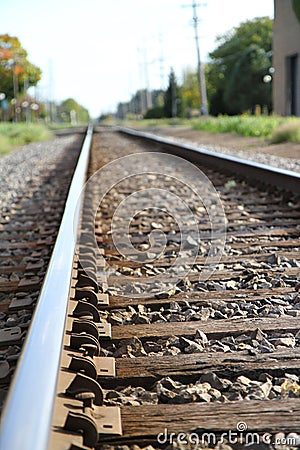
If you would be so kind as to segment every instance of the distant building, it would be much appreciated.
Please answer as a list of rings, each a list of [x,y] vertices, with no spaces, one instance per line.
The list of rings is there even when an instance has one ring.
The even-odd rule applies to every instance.
[[[274,112],[282,116],[291,115],[300,116],[300,4],[300,0],[274,0],[274,7],[275,11],[274,20],[273,51],[273,65],[275,69],[273,80],[273,92]]]

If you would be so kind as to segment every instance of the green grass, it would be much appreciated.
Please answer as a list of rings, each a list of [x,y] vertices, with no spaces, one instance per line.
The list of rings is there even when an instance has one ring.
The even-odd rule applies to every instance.
[[[243,116],[226,116],[202,118],[193,121],[192,126],[196,129],[201,130],[205,130],[213,132],[225,132],[234,133],[249,137],[254,137],[269,138],[271,143],[292,142],[300,142],[300,119],[288,117],[270,116]]]
[[[244,136],[261,137],[270,137],[276,128],[281,124],[284,119],[276,116],[221,116],[219,117],[215,117],[201,118],[193,122],[193,126],[195,129],[204,130],[215,132],[227,132],[239,134]]]
[[[189,120],[180,118],[172,119],[146,119],[138,120],[128,119],[124,121],[119,121],[119,125],[130,126],[134,128],[145,127],[161,127],[173,125],[180,125],[191,126],[195,129],[204,130],[211,132],[233,133],[248,137],[257,137],[263,139],[268,139],[270,143],[293,142],[300,142],[300,118],[290,117],[270,116],[262,115],[258,116],[244,115],[238,116],[201,117]]]
[[[4,154],[11,151],[17,147],[31,142],[47,140],[52,138],[53,136],[51,132],[45,125],[41,124],[12,123],[10,122],[2,122],[0,125],[0,154]]]

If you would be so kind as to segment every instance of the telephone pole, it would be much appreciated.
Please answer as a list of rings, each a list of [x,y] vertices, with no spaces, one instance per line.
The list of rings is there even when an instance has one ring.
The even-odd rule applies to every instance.
[[[198,32],[198,26],[199,20],[197,16],[197,6],[200,6],[193,0],[192,5],[183,5],[193,8],[193,22],[195,39],[197,56],[197,73],[199,86],[200,100],[201,104],[200,109],[200,113],[205,116],[208,115],[208,106],[207,101],[206,84],[205,79],[204,68],[200,56],[200,52]]]
[[[141,90],[141,110],[142,114],[146,110],[152,107],[152,99],[149,84],[148,62],[146,45],[145,44],[143,48],[138,48],[138,50],[140,57],[140,72],[144,79],[145,88]]]
[[[163,92],[164,89],[164,75],[165,71],[164,68],[164,64],[163,45],[163,36],[162,31],[159,35],[159,39],[160,55],[159,59],[160,67],[160,87]]]
[[[145,75],[146,93],[146,107],[147,109],[152,108],[152,98],[149,84],[149,80],[148,63],[147,48],[145,44],[144,51],[144,69]]]

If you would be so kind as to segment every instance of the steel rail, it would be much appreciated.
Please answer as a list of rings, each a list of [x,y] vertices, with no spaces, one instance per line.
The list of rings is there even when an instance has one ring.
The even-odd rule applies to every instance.
[[[80,212],[77,203],[84,185],[92,138],[93,128],[89,126],[72,180],[59,231],[42,288],[31,324],[8,396],[2,418],[0,429],[0,450],[43,450],[47,450],[52,417],[64,330],[76,240],[73,235],[73,230],[78,227]]]
[[[167,138],[125,127],[115,127],[115,129],[122,133],[139,138],[147,139],[149,141],[163,145],[165,150],[196,163],[202,163],[213,167],[221,171],[225,171],[235,175],[245,177],[251,181],[261,182],[265,184],[269,184],[278,188],[288,190],[296,193],[300,193],[300,173],[288,170],[233,156],[211,151],[194,145],[175,141]]]

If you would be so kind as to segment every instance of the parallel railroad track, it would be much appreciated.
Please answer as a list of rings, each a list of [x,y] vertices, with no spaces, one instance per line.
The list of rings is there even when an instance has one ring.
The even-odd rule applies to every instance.
[[[243,162],[231,157],[223,158],[185,146],[126,130],[107,130],[99,127],[94,134],[85,192],[81,195],[89,150],[89,141],[85,144],[70,194],[61,229],[64,237],[58,237],[36,311],[3,415],[0,448],[51,448],[55,449],[118,448],[135,445],[139,448],[189,448],[194,443],[214,447],[222,435],[230,447],[259,442],[271,449],[275,439],[294,447],[298,443],[300,396],[299,367],[300,349],[299,316],[300,312],[299,247],[299,175]],[[186,157],[198,165],[199,169],[177,157]],[[77,221],[81,227],[75,247]],[[62,329],[67,311],[65,334]],[[61,340],[64,344],[60,359]]]

